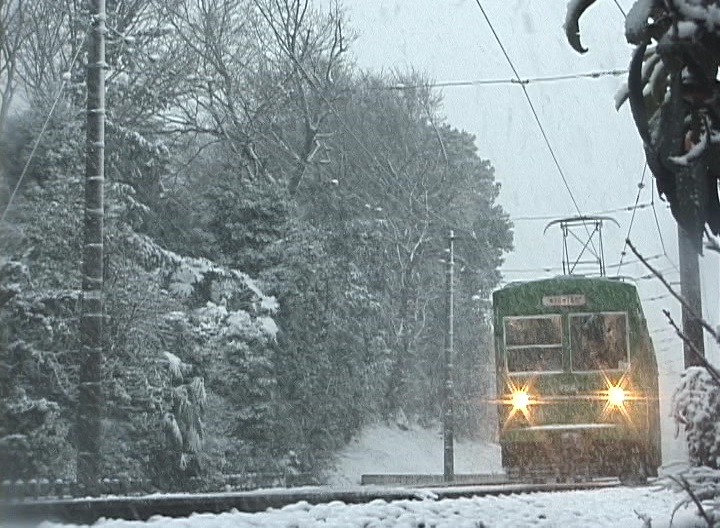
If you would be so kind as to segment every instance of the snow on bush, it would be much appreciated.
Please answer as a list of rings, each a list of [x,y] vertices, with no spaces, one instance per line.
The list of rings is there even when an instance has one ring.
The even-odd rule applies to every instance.
[[[720,385],[711,375],[705,367],[690,367],[682,374],[680,383],[673,397],[673,416],[678,426],[684,429],[689,457],[689,464],[664,467],[659,481],[669,490],[686,492],[685,498],[677,504],[673,514],[682,508],[694,505],[707,526],[715,526],[720,520],[720,435]]]
[[[690,367],[681,376],[680,384],[673,397],[673,415],[678,425],[684,428],[690,459],[690,463],[694,466],[705,466],[715,469],[720,468],[720,388],[704,367]]]

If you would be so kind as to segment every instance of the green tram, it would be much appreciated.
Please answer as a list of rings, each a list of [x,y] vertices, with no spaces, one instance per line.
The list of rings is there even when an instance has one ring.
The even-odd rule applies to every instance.
[[[500,441],[503,467],[511,478],[573,478],[619,477],[627,480],[656,475],[661,462],[660,428],[657,363],[636,288],[632,284],[603,277],[592,278],[567,275],[555,278],[512,284],[493,292],[493,298]]]

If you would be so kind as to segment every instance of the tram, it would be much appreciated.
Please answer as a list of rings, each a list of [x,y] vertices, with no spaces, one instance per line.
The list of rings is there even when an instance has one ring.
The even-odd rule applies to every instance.
[[[511,284],[493,292],[494,332],[496,356],[499,432],[503,466],[510,478],[555,477],[574,478],[620,477],[623,481],[656,475],[661,462],[660,426],[657,361],[636,287],[632,283],[604,276],[591,277],[567,274],[558,277]]]

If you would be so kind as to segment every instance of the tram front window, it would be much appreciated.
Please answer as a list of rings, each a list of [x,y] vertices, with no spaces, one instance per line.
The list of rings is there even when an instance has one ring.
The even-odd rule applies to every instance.
[[[572,370],[577,371],[610,370],[623,369],[627,366],[628,355],[627,317],[625,313],[601,313],[595,314],[570,315],[570,342],[572,354]]]
[[[562,323],[560,315],[549,315],[551,316],[528,317],[505,317],[504,324],[505,347],[508,371],[515,372],[561,371],[563,367],[562,360]]]

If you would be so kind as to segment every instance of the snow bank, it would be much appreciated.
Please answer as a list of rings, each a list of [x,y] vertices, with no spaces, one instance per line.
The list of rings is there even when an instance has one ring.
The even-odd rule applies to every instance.
[[[645,488],[615,488],[602,490],[454,499],[412,501],[406,500],[390,502],[376,500],[366,504],[348,505],[338,501],[314,506],[303,501],[277,510],[253,514],[237,512],[218,514],[196,514],[186,518],[171,519],[164,517],[156,517],[146,522],[109,520],[102,520],[95,524],[95,528],[255,528],[259,527],[272,528],[416,528],[423,527],[446,528],[543,528],[559,527],[642,528],[645,524],[640,515],[652,520],[652,528],[669,528],[669,516],[679,496],[669,491],[655,491]],[[690,510],[683,509],[676,514],[672,528],[691,528],[702,526],[701,519]],[[63,525],[44,523],[40,528],[58,528]]]
[[[378,424],[366,428],[358,438],[352,442],[339,454],[334,471],[327,478],[328,485],[335,487],[339,486],[358,485],[363,474],[443,474],[443,437],[439,428],[428,429],[417,426],[412,426],[406,430],[393,426]],[[501,471],[500,445],[481,442],[460,441],[455,443],[455,457],[454,462],[456,474],[496,473]]]

